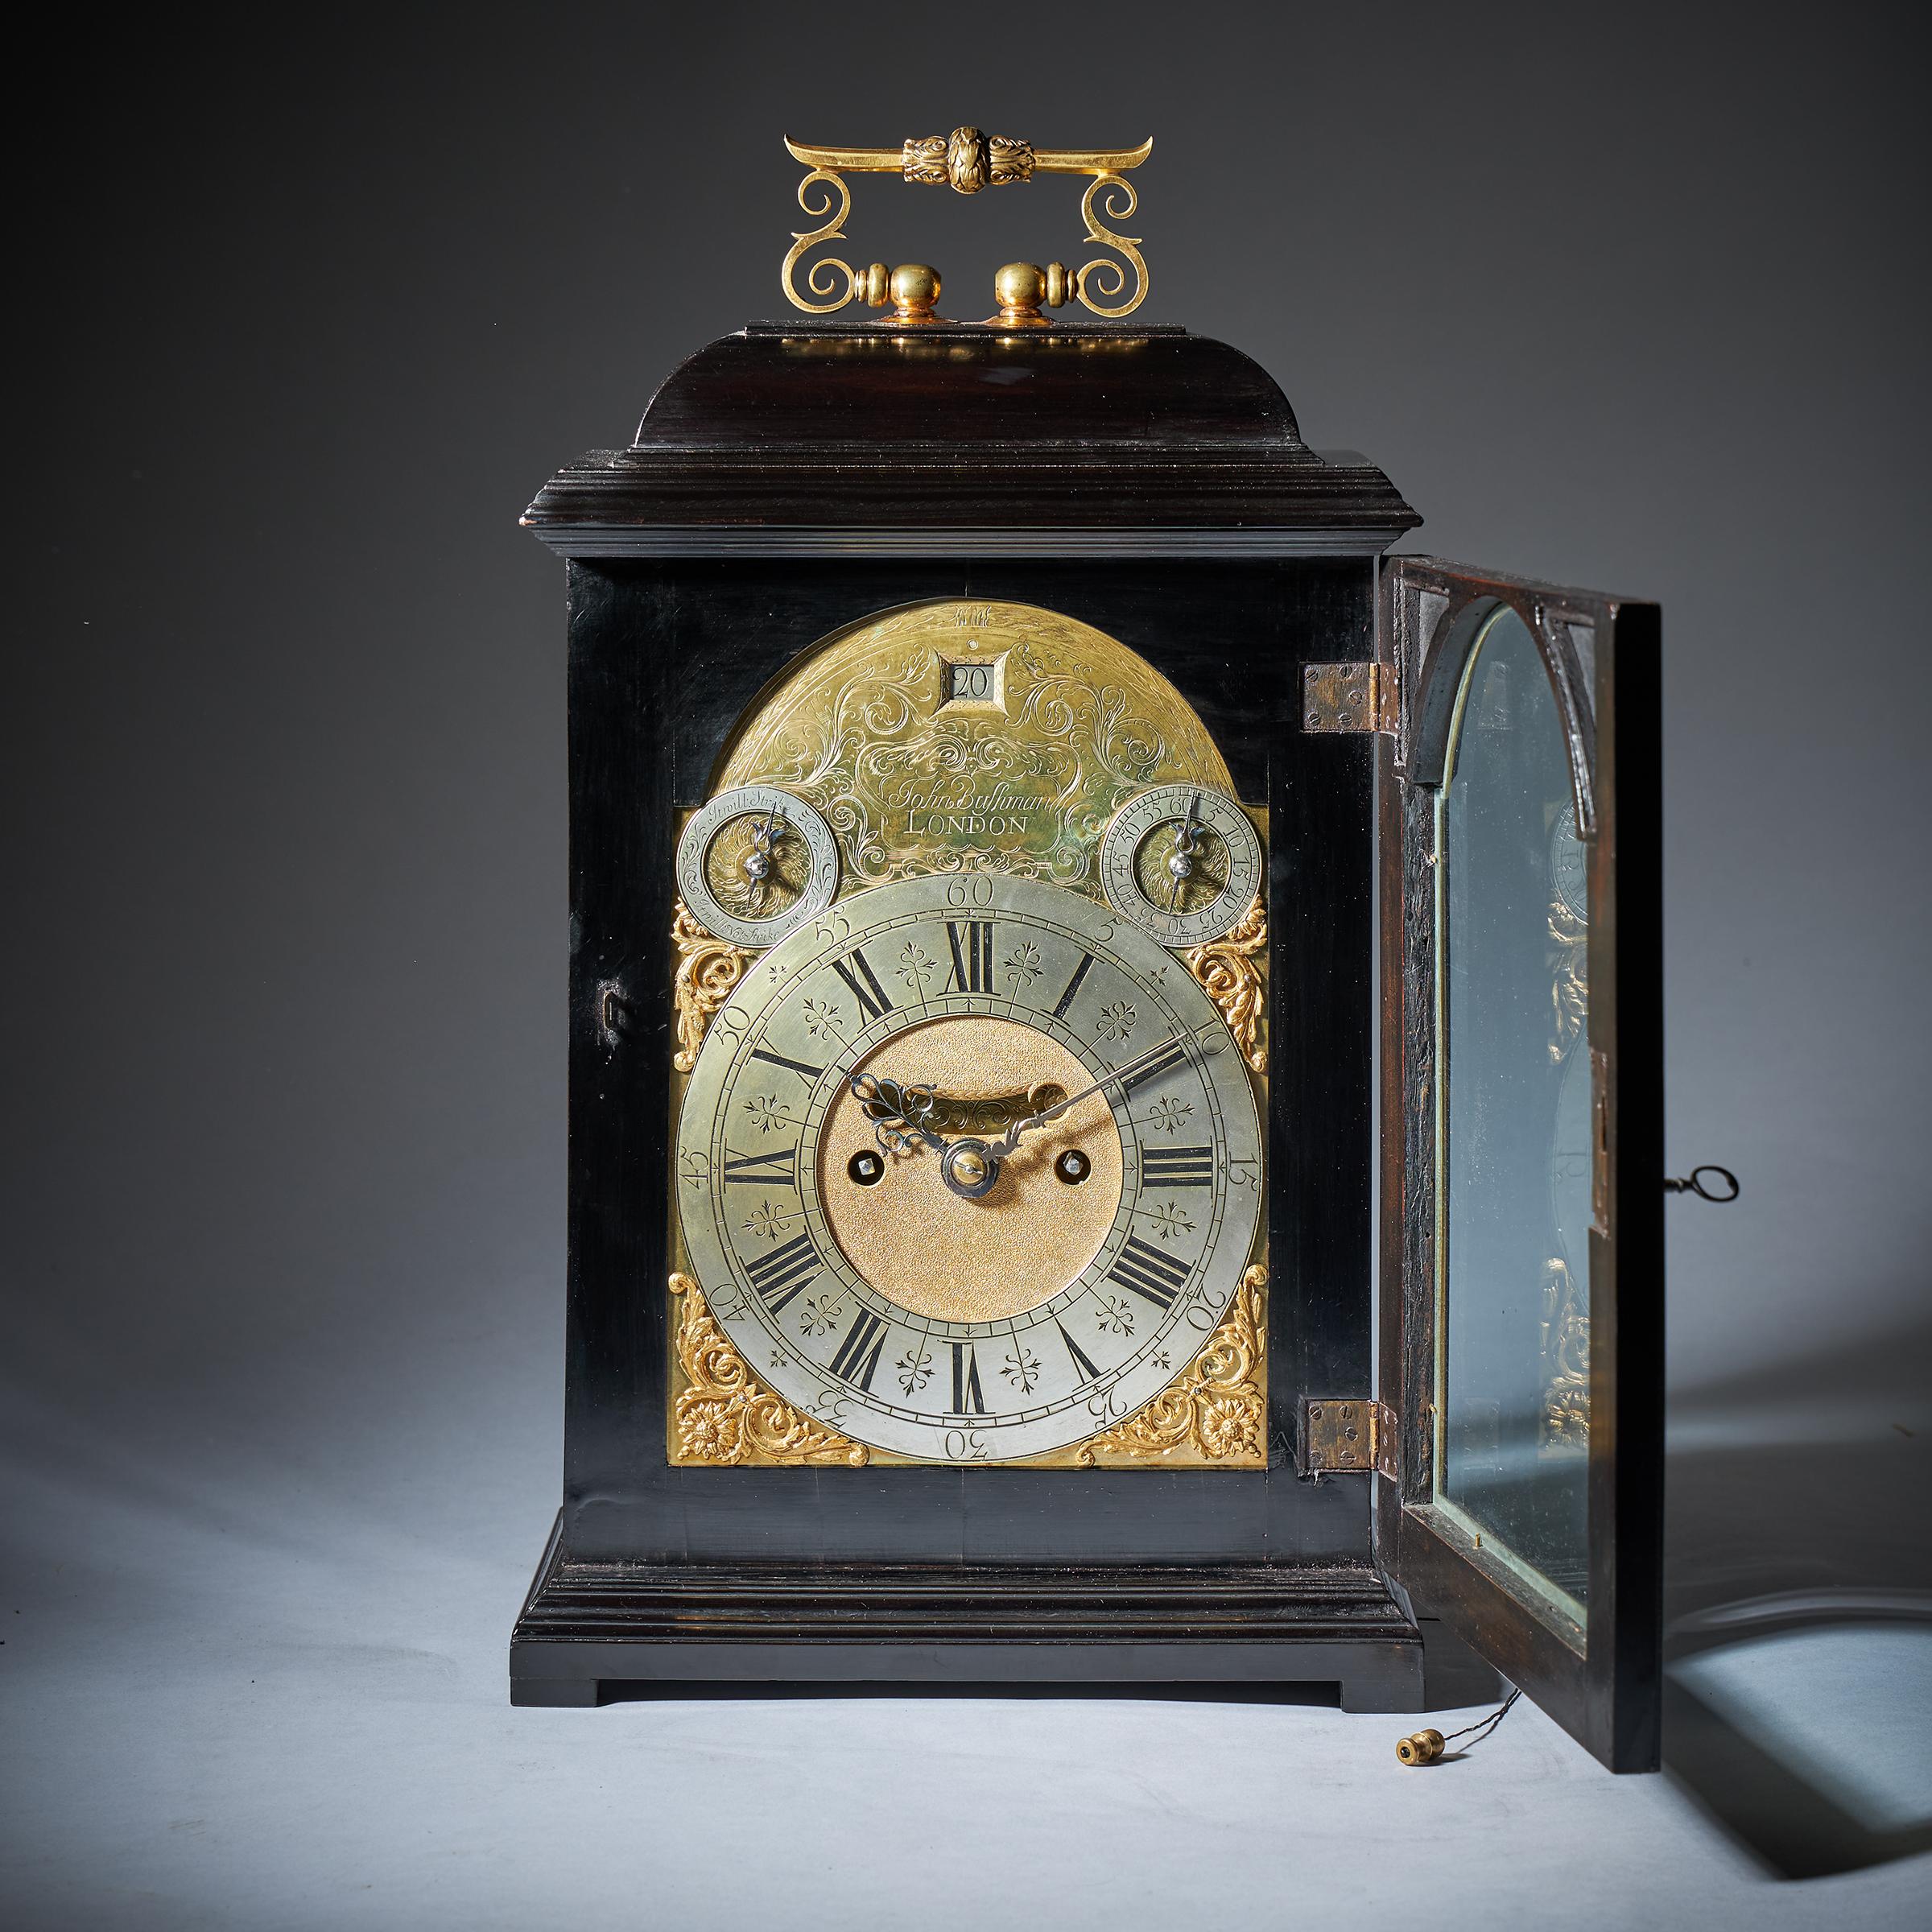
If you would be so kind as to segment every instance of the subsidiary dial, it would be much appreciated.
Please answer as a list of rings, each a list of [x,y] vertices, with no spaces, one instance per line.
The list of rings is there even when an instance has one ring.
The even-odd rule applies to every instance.
[[[828,823],[815,808],[778,786],[753,785],[732,788],[715,796],[689,820],[679,840],[675,870],[680,893],[695,917],[712,933],[737,945],[762,952],[782,941],[832,903],[840,877],[837,842]]]
[[[1260,841],[1240,803],[1226,794],[1197,785],[1165,785],[1137,794],[1118,810],[1103,837],[1099,856],[1099,878],[1113,909],[1171,949],[1194,946],[1219,938],[1237,924],[1262,886]]]

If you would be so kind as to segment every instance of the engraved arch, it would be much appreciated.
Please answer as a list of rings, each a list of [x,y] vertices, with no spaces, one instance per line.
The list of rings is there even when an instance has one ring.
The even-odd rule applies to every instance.
[[[1192,782],[1232,792],[1227,763],[1198,713],[1175,686],[1131,648],[1091,625],[1038,605],[939,598],[872,613],[816,642],[770,681],[748,707],[712,771],[712,790],[755,781],[782,786],[819,807],[840,840],[851,888],[930,873],[990,868],[1094,893],[1098,840],[1117,807],[1133,794],[1158,782]]]

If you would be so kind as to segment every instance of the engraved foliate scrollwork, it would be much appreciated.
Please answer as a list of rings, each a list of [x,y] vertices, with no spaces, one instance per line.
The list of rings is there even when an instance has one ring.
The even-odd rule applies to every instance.
[[[862,1468],[870,1458],[868,1449],[810,1418],[765,1387],[711,1315],[699,1284],[689,1275],[673,1272],[668,1285],[678,1311],[675,1353],[687,1385],[675,1396],[672,1459],[676,1463],[732,1466],[754,1461],[791,1464],[832,1463]]]
[[[712,783],[714,795],[755,783],[822,815],[837,842],[844,892],[824,915],[826,946],[848,940],[859,892],[931,890],[933,906],[1026,904],[1038,881],[1081,895],[1052,894],[1055,919],[1092,923],[1094,939],[1127,947],[1133,923],[1109,923],[1097,861],[1104,834],[1129,801],[1162,784],[1185,786],[1185,801],[1219,794],[1240,814],[1225,763],[1192,707],[1143,658],[1089,625],[1033,606],[944,600],[884,613],[822,642],[741,720]],[[1251,1228],[1229,1241],[1212,1293],[1174,1306],[1174,1332],[1147,1341],[1145,1311],[1113,1282],[1096,1299],[1093,1331],[988,1347],[891,1356],[870,1387],[896,1377],[914,1409],[950,1375],[983,1414],[974,1376],[985,1379],[987,1400],[1034,1394],[1042,1363],[1067,1359],[1094,1385],[1072,1384],[1075,1424],[1100,1433],[1007,1459],[1024,1466],[1253,1469],[1266,1466],[1265,1266],[1249,1265]],[[741,1464],[888,1463],[937,1457],[941,1443],[882,1435],[780,1362],[800,1323],[821,1321],[820,1290],[803,1291],[770,1352],[741,1321],[699,1204],[708,1155],[694,1140],[677,1183],[681,1228],[673,1283],[672,1459]],[[1043,1068],[964,1083],[921,1060],[863,1075],[864,1145],[838,1146],[828,1167],[800,1155],[797,1175],[848,1174],[854,1190],[906,1179],[881,1125],[910,1140],[993,1133],[1051,1103]],[[1248,1068],[1265,1070],[1266,914],[1250,871],[1216,919],[1146,962],[1146,980],[1225,1022]],[[696,1068],[686,1104],[709,1127],[728,1113],[704,1084],[721,1050],[698,1054],[716,1012],[741,985],[728,1022],[754,1011],[807,932],[766,953],[731,946],[679,902],[677,929],[679,1068]],[[1001,990],[1065,977],[1051,948],[1002,923],[997,948],[947,967],[944,944],[896,933],[863,977],[922,997],[952,972],[963,988],[997,971]],[[1148,1172],[1179,1189],[1191,1187],[1206,1129],[1197,1096],[1146,1096]],[[1141,1203],[1135,1266],[1178,1286],[1199,1232],[1199,1203],[1179,1193]],[[740,1262],[769,1269],[800,1241],[789,1195],[734,1201],[728,1232]],[[762,1136],[785,1104],[785,1075],[731,1104],[733,1166],[751,1174],[779,1161]],[[1148,1002],[1108,989],[1080,1019],[1081,1034],[1109,1040],[1145,1023]],[[1096,1380],[1080,1350],[1105,1363],[1138,1347],[1146,1378],[1129,1388]],[[1231,1183],[1259,1189],[1258,1140],[1227,1164]],[[705,848],[729,884],[756,850]],[[1222,1043],[1220,1076],[1249,1104],[1251,1083]],[[997,1444],[957,1430],[944,1455],[983,1458]],[[874,1335],[865,1315],[840,1310],[854,1351]],[[811,1327],[800,1345],[830,1348],[830,1330]],[[1044,1185],[1095,1184],[1055,1168]],[[797,1009],[810,1034],[817,990]],[[1189,856],[1203,844],[1187,812]],[[1011,874],[1006,884],[951,874]]]
[[[1080,1443],[1072,1459],[1078,1468],[1105,1466],[1118,1462],[1203,1462],[1226,1468],[1262,1468],[1266,1464],[1265,1265],[1249,1265],[1222,1321],[1185,1373],[1150,1403],[1125,1422]]]
[[[985,868],[1092,891],[1100,837],[1125,799],[1159,781],[1189,782],[1230,791],[1227,768],[1196,715],[1171,684],[1132,651],[1088,625],[1032,606],[946,602],[912,607],[863,624],[828,642],[749,720],[716,783],[779,784],[819,808],[837,835],[848,881],[865,886],[926,873]],[[961,700],[960,689],[993,695]]]

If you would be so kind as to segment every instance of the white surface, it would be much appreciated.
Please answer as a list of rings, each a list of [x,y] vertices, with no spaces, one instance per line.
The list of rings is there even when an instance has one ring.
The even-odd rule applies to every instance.
[[[250,1480],[178,1484],[157,1466],[121,1471],[115,1502],[39,1474],[21,1530],[39,1558],[12,1569],[4,1608],[6,1704],[0,1922],[12,1929],[543,1928],[596,1919],[630,1927],[845,1929],[927,1923],[1024,1927],[1276,1927],[1340,1909],[1390,1925],[1451,1927],[1901,1927],[1925,1922],[1930,1885],[1924,1858],[1829,1880],[1778,1883],[1666,1776],[1612,1779],[1526,1703],[1466,1761],[1411,1772],[1393,1757],[1405,1720],[1293,1705],[886,1699],[638,1703],[577,1712],[506,1706],[504,1643],[544,1525],[535,1494],[511,1497],[484,1450],[473,1487],[382,1486],[351,1444],[326,1489],[312,1469],[258,1461]]]
[[[1873,1831],[1906,1831],[1932,1820],[1932,1625],[1914,1623],[1798,1630],[1761,1638],[1686,1659],[1673,1667],[1674,1678],[1736,1731],[1778,1760],[1804,1762],[1808,1781],[1862,1826]]]

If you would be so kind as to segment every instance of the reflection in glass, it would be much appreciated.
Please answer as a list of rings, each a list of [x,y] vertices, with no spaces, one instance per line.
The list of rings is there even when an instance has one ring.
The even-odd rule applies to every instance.
[[[1443,1075],[1438,1094],[1440,1215],[1435,1501],[1560,1624],[1582,1624],[1587,1591],[1591,1075],[1587,1042],[1587,901],[1585,848],[1578,838],[1566,741],[1546,668],[1524,621],[1507,609],[1489,620],[1463,675],[1438,819],[1438,979]]]

